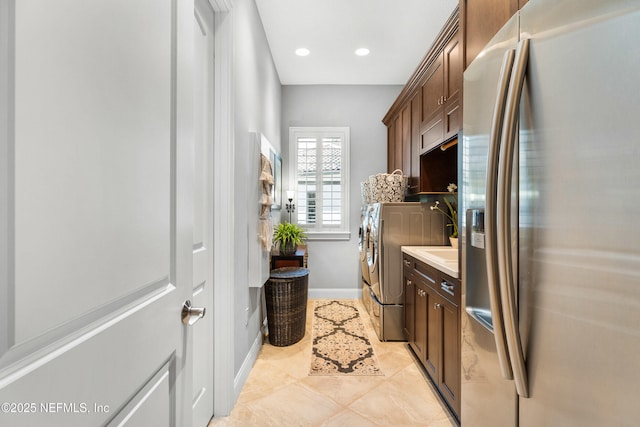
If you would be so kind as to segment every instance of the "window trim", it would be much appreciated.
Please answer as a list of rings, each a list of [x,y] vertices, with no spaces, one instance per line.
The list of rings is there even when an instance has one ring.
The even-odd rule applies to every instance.
[[[350,127],[289,127],[289,147],[290,153],[289,160],[289,189],[296,191],[297,195],[297,138],[303,136],[310,136],[317,137],[323,134],[335,135],[339,133],[343,141],[342,149],[341,200],[342,205],[341,220],[340,226],[336,228],[325,228],[314,226],[301,225],[305,229],[309,240],[350,240],[349,221],[349,208],[350,170]],[[297,214],[293,214],[292,222],[297,223]],[[296,199],[293,203],[297,203]]]

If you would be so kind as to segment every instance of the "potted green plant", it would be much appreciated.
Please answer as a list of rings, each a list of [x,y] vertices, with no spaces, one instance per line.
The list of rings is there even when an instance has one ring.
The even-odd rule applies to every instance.
[[[429,207],[432,210],[436,210],[440,212],[448,218],[452,222],[448,224],[447,223],[447,227],[452,227],[452,233],[450,237],[451,245],[456,248],[458,247],[458,223],[457,200],[457,185],[453,183],[450,183],[447,188],[447,189],[451,196],[451,201],[444,195],[444,201],[448,209],[448,213],[439,207],[439,201],[436,201],[434,206]]]
[[[292,224],[288,222],[278,224],[274,231],[274,243],[279,243],[280,252],[284,255],[290,255],[295,254],[298,245],[303,243],[307,236],[302,228],[296,224]]]

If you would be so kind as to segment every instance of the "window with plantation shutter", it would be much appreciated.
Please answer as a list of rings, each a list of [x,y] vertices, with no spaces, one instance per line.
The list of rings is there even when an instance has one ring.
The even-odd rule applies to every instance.
[[[292,182],[296,197],[295,203],[296,209],[294,216],[296,222],[305,228],[310,238],[349,238],[343,234],[348,231],[348,176],[349,128],[319,128],[291,127],[290,134],[292,167],[291,172]]]

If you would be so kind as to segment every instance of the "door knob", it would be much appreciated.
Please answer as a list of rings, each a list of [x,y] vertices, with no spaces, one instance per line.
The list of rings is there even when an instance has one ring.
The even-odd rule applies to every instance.
[[[186,300],[183,306],[181,314],[182,324],[189,326],[193,325],[204,316],[206,312],[206,308],[198,308],[192,307],[190,300]]]

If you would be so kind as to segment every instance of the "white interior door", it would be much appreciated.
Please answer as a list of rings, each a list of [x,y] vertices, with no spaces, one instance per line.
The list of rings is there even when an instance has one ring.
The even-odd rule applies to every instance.
[[[192,105],[193,2],[170,0],[66,0],[53,2],[38,0],[3,0],[0,4],[0,348],[0,403],[0,426],[90,426],[99,425],[178,426],[191,424],[191,359],[189,329],[180,322],[182,304],[192,293],[193,190]]]
[[[213,266],[212,244],[213,240],[213,131],[214,113],[213,109],[214,73],[214,13],[207,0],[195,0],[194,20],[194,139],[195,143],[193,263],[194,267],[193,286],[193,305],[199,307],[205,307],[209,313],[193,327],[194,350],[193,355],[193,427],[205,427],[213,414],[213,312],[213,290],[212,286]]]

